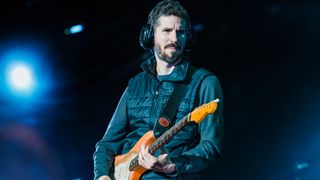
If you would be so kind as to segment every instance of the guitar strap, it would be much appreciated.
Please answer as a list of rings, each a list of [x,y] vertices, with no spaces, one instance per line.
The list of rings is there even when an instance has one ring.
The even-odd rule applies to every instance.
[[[154,131],[153,129],[154,135],[154,137],[157,138],[159,137],[173,125],[173,119],[175,115],[177,112],[179,106],[182,99],[185,95],[188,89],[189,84],[191,80],[191,78],[195,71],[193,67],[190,67],[188,70],[187,75],[184,81],[177,83],[174,84],[174,89],[165,105],[165,106],[159,119],[155,122]]]

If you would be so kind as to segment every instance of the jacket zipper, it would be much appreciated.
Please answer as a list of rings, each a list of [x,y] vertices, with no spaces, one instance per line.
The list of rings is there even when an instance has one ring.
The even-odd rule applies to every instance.
[[[156,107],[159,91],[159,89],[161,85],[161,82],[158,82],[156,89],[155,95],[153,101],[150,115],[152,116],[149,118],[149,126],[151,130],[153,130],[154,122],[152,121],[155,116],[154,117],[155,113],[155,105]]]

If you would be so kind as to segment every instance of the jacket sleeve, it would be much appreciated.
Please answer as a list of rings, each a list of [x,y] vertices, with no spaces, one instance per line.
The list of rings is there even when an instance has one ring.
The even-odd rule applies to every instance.
[[[102,139],[98,141],[95,147],[95,151],[93,155],[94,165],[94,179],[98,179],[101,175],[106,175],[110,176],[110,170],[113,166],[114,160],[114,155],[120,154],[127,131],[126,132],[127,118],[127,111],[126,104],[127,92],[127,88],[121,98],[114,113],[106,131]]]
[[[223,125],[223,116],[222,112],[223,106],[223,98],[222,89],[219,81],[216,76],[207,76],[203,81],[200,87],[199,92],[199,103],[200,105],[211,101],[215,99],[219,98],[218,108],[214,114],[210,114],[206,116],[199,125],[198,130],[200,134],[200,141],[198,145],[194,148],[190,150],[185,152],[178,158],[172,160],[176,167],[177,171],[176,175],[187,173],[187,174],[192,173],[203,170],[204,168],[208,166],[210,161],[216,160],[221,152],[222,135]]]

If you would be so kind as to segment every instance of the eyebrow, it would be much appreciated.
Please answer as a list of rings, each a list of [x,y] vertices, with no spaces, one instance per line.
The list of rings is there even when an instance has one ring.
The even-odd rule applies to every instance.
[[[173,28],[165,27],[163,28],[161,29],[163,30],[173,30]]]
[[[169,27],[166,27],[162,28],[162,30],[172,30],[174,29]],[[177,31],[184,31],[186,29],[184,28],[180,28],[182,29],[178,29]]]

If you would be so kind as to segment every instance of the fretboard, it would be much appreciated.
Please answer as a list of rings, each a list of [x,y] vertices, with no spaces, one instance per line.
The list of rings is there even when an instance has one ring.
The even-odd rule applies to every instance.
[[[188,123],[189,114],[188,114],[177,123],[164,133],[152,143],[149,147],[149,153],[153,154],[154,152],[166,144],[172,137]]]
[[[186,125],[189,121],[190,113],[187,115],[178,122],[168,130],[164,133],[152,143],[149,147],[149,153],[152,154],[157,150],[166,144],[174,135]],[[138,165],[138,156],[137,156],[131,160],[129,167],[130,170],[134,170]]]

